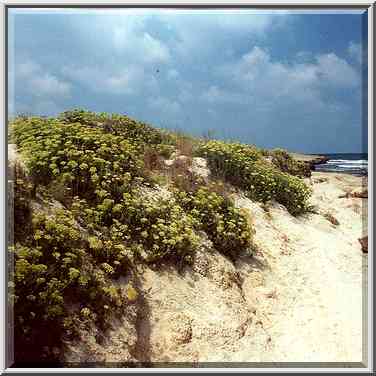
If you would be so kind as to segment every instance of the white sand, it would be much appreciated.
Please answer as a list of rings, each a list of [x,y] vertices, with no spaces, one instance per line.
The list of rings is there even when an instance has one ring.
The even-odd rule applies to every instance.
[[[361,362],[366,363],[362,325],[365,321],[362,300],[367,288],[367,255],[362,254],[358,239],[367,233],[367,199],[355,198],[339,198],[343,193],[362,188],[362,178],[347,175],[315,172],[311,180],[313,191],[312,204],[317,205],[318,213],[294,219],[282,206],[275,204],[267,214],[260,205],[240,196],[236,199],[237,206],[250,209],[256,230],[255,241],[260,251],[252,258],[243,257],[234,264],[217,252],[203,248],[199,254],[192,269],[181,275],[173,268],[154,270],[141,267],[137,274],[138,286],[143,298],[126,313],[122,322],[114,322],[114,329],[106,335],[106,341],[98,344],[93,333],[88,333],[82,340],[68,346],[65,353],[65,361],[135,361],[156,362],[165,361],[208,362]],[[330,213],[340,222],[336,227],[324,217],[324,213]],[[9,159],[16,160],[15,148],[10,144]],[[318,182],[319,177],[328,181]]]
[[[350,198],[338,198],[345,192],[361,188],[361,178],[345,175],[314,173],[311,182],[323,177],[329,181],[313,183],[312,203],[317,205],[320,214],[311,214],[298,219],[291,216],[284,208],[277,204],[270,209],[270,214],[266,214],[260,205],[245,198],[237,197],[237,206],[250,209],[256,230],[255,240],[260,250],[252,259],[242,258],[234,265],[218,253],[203,252],[196,261],[193,272],[180,276],[173,270],[157,271],[145,270],[140,273],[141,285],[144,289],[147,312],[140,323],[141,340],[137,349],[138,359],[145,361],[231,362],[347,362],[365,362],[362,329],[363,320],[362,299],[366,286],[366,280],[362,281],[363,272],[367,273],[367,256],[362,254],[358,239],[363,233],[367,223],[362,222],[362,210],[368,199]],[[331,213],[340,223],[337,227],[323,217],[323,213]]]
[[[263,273],[266,282],[258,290],[258,311],[265,315],[267,319],[264,326],[271,338],[270,349],[261,355],[263,361],[286,362],[364,362],[362,351],[362,297],[365,292],[367,281],[361,277],[367,273],[367,257],[362,254],[358,240],[367,228],[366,220],[362,220],[362,210],[367,204],[367,199],[351,198],[338,198],[345,191],[361,187],[361,178],[348,175],[317,173],[313,173],[313,182],[319,177],[327,178],[328,182],[314,183],[312,201],[318,208],[320,213],[329,212],[341,223],[336,227],[321,215],[309,215],[304,218],[296,219],[292,217],[282,208],[277,205],[271,209],[271,218],[265,218],[255,204],[249,204],[248,200],[238,200],[238,206],[251,206],[255,212],[256,239],[270,264],[271,270]],[[238,360],[246,361],[247,355],[245,351]],[[271,298],[265,298],[264,291],[273,293]]]
[[[124,316],[124,321],[115,323],[104,344],[98,344],[90,333],[80,342],[73,344],[65,354],[65,360],[85,360],[153,362],[192,362],[198,367],[204,362],[220,362],[221,366],[231,367],[236,362],[243,362],[237,366],[252,366],[252,362],[270,362],[269,368],[280,362],[336,362],[338,367],[349,367],[351,362],[366,362],[362,334],[363,315],[362,298],[368,283],[362,277],[367,271],[367,255],[362,254],[358,238],[363,235],[366,222],[362,223],[362,210],[368,199],[338,197],[347,191],[361,188],[361,179],[353,176],[314,172],[312,181],[323,176],[329,181],[313,183],[312,203],[316,204],[320,214],[310,214],[298,219],[293,217],[280,204],[273,205],[268,215],[258,204],[238,195],[236,202],[238,206],[249,209],[254,219],[255,237],[259,250],[254,257],[242,257],[234,264],[217,252],[205,247],[199,252],[193,267],[180,274],[172,266],[156,270],[141,266],[137,273],[138,286],[143,297],[138,303],[138,313],[131,311]],[[321,215],[330,212],[341,223],[336,227]]]

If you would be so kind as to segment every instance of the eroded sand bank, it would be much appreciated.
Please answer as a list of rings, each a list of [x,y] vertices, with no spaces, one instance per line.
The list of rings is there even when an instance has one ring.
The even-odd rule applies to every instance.
[[[236,206],[249,209],[256,229],[255,240],[258,250],[253,257],[243,256],[234,264],[209,246],[200,251],[192,267],[179,274],[173,267],[156,270],[141,266],[137,274],[139,288],[141,292],[138,309],[121,322],[114,323],[114,328],[99,345],[90,333],[83,342],[70,346],[65,355],[69,361],[142,362],[158,366],[159,362],[188,362],[184,366],[199,366],[205,362],[229,367],[254,362],[281,362],[365,362],[362,325],[364,321],[363,299],[367,286],[367,254],[363,254],[358,239],[367,232],[367,198],[344,198],[344,193],[362,189],[365,184],[363,178],[347,175],[314,172],[308,182],[313,188],[312,204],[316,206],[317,213],[294,218],[280,205],[274,204],[268,210],[241,195],[236,196]],[[340,223],[333,224],[332,216]]]

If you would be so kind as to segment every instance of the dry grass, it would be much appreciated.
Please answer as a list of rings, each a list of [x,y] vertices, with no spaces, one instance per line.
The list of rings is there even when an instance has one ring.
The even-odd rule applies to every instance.
[[[283,241],[286,243],[290,242],[290,241],[289,237],[285,234],[282,234],[281,236]]]
[[[176,159],[168,170],[167,175],[170,180],[174,186],[181,190],[188,192],[195,192],[198,188],[200,184],[196,176],[190,171],[190,167],[192,164],[192,158],[186,156],[182,156]]]
[[[269,204],[267,203],[261,203],[260,207],[264,210],[266,218],[270,220],[274,219],[273,218],[270,208]]]
[[[180,155],[182,155],[192,158],[193,152],[193,144],[191,140],[188,137],[184,136],[180,136],[177,140],[176,147]]]
[[[143,160],[145,169],[150,171],[155,170],[161,170],[163,167],[163,161],[161,157],[157,151],[153,148],[150,147],[145,150]]]
[[[358,190],[354,191],[350,188],[344,190],[345,194],[338,196],[338,198],[368,198],[368,189],[366,188],[362,190]]]
[[[313,183],[324,183],[328,182],[329,179],[324,177],[320,177],[312,179]]]

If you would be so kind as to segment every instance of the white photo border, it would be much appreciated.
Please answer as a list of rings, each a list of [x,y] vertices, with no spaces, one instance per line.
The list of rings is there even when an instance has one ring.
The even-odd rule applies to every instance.
[[[2,90],[0,96],[0,111],[2,128],[1,137],[1,152],[3,162],[1,166],[1,215],[2,223],[0,236],[2,240],[1,259],[1,266],[5,276],[1,281],[1,296],[2,306],[0,317],[1,326],[0,373],[96,373],[174,373],[178,372],[187,373],[195,372],[210,373],[227,373],[231,368],[231,373],[247,373],[251,372],[264,373],[357,373],[374,374],[373,344],[374,338],[374,304],[373,273],[375,262],[373,255],[373,221],[374,205],[373,201],[374,173],[373,168],[374,120],[373,116],[374,94],[374,35],[375,3],[368,1],[331,0],[330,2],[309,0],[305,1],[258,1],[238,0],[234,2],[226,1],[202,1],[198,0],[182,1],[171,0],[162,2],[151,0],[132,1],[66,0],[51,0],[47,2],[32,0],[0,0],[1,36],[1,57],[0,61]],[[364,294],[364,307],[366,307],[366,321],[364,329],[368,334],[365,349],[365,363],[359,363],[359,368],[344,364],[342,368],[338,362],[338,367],[324,367],[311,367],[305,366],[301,368],[288,366],[281,368],[261,367],[232,368],[228,366],[211,368],[207,365],[203,368],[177,368],[173,367],[163,368],[20,368],[11,368],[6,356],[7,339],[6,335],[7,279],[7,233],[8,229],[7,220],[7,162],[8,158],[7,143],[8,97],[7,91],[8,85],[8,59],[9,47],[7,39],[7,10],[14,7],[37,8],[75,8],[124,8],[128,7],[145,8],[181,8],[216,9],[246,8],[263,9],[315,10],[331,9],[335,10],[350,9],[365,10],[368,14],[368,125],[368,142],[369,164],[368,175],[368,229],[369,241],[368,266],[368,295]]]

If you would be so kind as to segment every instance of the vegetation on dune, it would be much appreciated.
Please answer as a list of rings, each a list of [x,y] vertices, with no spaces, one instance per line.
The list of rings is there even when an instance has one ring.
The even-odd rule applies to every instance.
[[[282,171],[298,177],[311,177],[311,172],[310,165],[301,161],[296,160],[286,151],[282,149],[276,149],[269,151],[267,155],[271,157],[272,163]]]
[[[135,120],[124,115],[114,114],[110,115],[106,113],[94,113],[81,110],[65,111],[57,118],[66,124],[78,123],[90,127],[98,128],[112,134],[121,136],[134,143],[140,144],[157,145],[166,145],[174,143],[175,138],[174,134],[165,130],[159,129]]]
[[[299,178],[281,170],[272,163],[267,162],[263,157],[263,153],[254,147],[236,143],[227,143],[219,141],[209,141],[201,146],[197,153],[206,158],[211,169],[215,174],[227,180],[233,184],[245,190],[246,194],[252,199],[257,201],[266,202],[274,199],[286,207],[292,215],[297,215],[303,213],[308,209],[307,201],[310,194],[310,188]]]
[[[186,211],[195,219],[197,228],[198,229],[206,232],[214,247],[222,253],[235,259],[241,251],[249,247],[251,242],[252,232],[248,218],[238,209],[234,207],[234,205],[228,198],[224,197],[210,189],[210,185],[206,187],[201,187],[195,192],[191,192],[177,191],[176,194],[179,202]]]
[[[16,357],[24,360],[33,359],[33,355],[40,358],[41,346],[59,346],[62,337],[71,338],[78,334],[79,329],[95,323],[99,328],[106,329],[108,322],[109,316],[120,312],[125,302],[125,290],[112,284],[111,276],[115,271],[110,265],[97,259],[92,245],[77,228],[73,217],[69,211],[61,210],[48,217],[45,213],[35,213],[32,218],[32,225],[33,231],[22,243],[18,242],[10,249],[11,257],[14,261],[13,282],[13,291],[9,296],[14,303]],[[69,309],[76,305],[76,309]]]
[[[266,152],[253,146],[215,141],[203,141],[157,129],[122,115],[97,114],[79,110],[62,113],[58,118],[20,117],[11,123],[12,140],[17,146],[28,170],[16,169],[14,202],[15,224],[15,245],[9,249],[11,278],[9,295],[15,311],[16,359],[40,358],[43,346],[48,346],[47,356],[49,360],[60,355],[49,351],[55,346],[60,347],[62,338],[74,338],[82,329],[95,325],[105,331],[113,316],[122,312],[137,299],[137,292],[132,285],[132,272],[138,263],[152,263],[156,265],[167,262],[181,266],[192,263],[204,232],[218,251],[233,259],[252,246],[252,225],[248,214],[237,209],[222,185],[200,179],[187,169],[193,155],[205,156],[212,172],[226,181],[245,190],[250,198],[264,202],[275,199],[286,207],[294,215],[306,211],[309,190],[299,178],[288,173],[300,169],[290,158],[281,152],[274,152],[274,163],[265,161]],[[186,155],[188,163],[175,163],[170,170],[171,177],[167,179],[163,160],[175,152]],[[155,183],[164,179],[173,185],[168,187],[169,196],[164,198],[153,194]],[[126,286],[117,283],[118,277],[127,277],[130,283]]]

